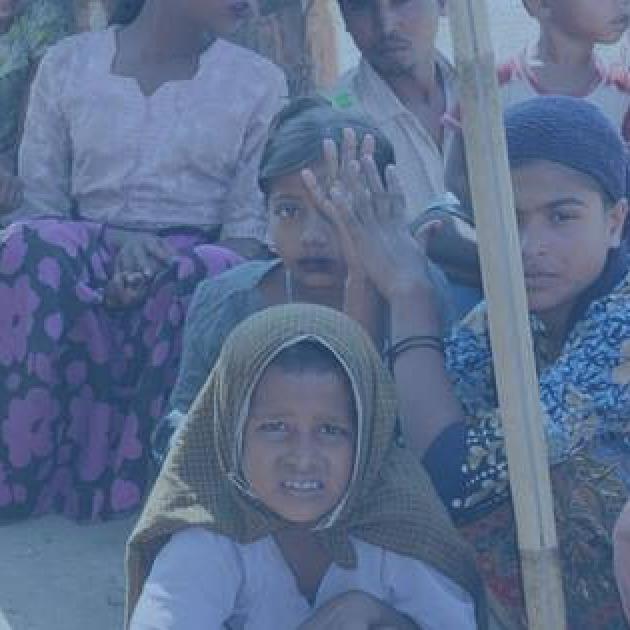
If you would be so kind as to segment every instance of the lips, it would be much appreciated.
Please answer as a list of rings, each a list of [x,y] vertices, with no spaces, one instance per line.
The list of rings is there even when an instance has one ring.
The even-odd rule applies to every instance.
[[[554,282],[557,277],[556,274],[545,272],[525,272],[525,283],[527,288],[537,288],[546,286]]]
[[[332,259],[324,257],[303,257],[298,262],[299,267],[304,271],[310,273],[332,273],[335,268],[335,261]]]
[[[321,492],[324,487],[323,481],[314,479],[297,480],[293,480],[286,480],[281,483],[283,489],[294,495],[303,496],[309,496]]]

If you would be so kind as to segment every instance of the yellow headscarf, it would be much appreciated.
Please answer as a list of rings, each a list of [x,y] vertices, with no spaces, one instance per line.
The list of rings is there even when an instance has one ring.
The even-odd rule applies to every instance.
[[[284,521],[249,496],[242,477],[235,444],[242,438],[243,422],[252,392],[266,367],[285,348],[306,340],[322,344],[336,356],[353,386],[358,416],[355,470],[340,506],[318,524],[315,535],[331,554],[335,563],[347,569],[357,565],[350,535],[376,546],[421,560],[455,581],[475,599],[479,628],[486,627],[487,610],[484,589],[471,551],[458,535],[418,459],[395,443],[397,408],[395,390],[389,376],[371,342],[360,326],[340,312],[321,306],[294,304],[267,308],[241,323],[226,340],[218,361],[190,411],[127,546],[127,619],[131,615],[156,555],[174,532],[197,525],[242,544],[254,542],[286,526]]]

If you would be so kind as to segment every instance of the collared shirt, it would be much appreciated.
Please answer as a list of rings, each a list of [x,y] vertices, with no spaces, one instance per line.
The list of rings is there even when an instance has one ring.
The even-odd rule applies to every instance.
[[[159,628],[163,630],[212,630],[222,628],[233,630],[294,630],[328,602],[349,591],[358,590],[377,598],[427,630],[449,629],[472,630],[476,627],[474,605],[470,596],[451,580],[430,566],[418,560],[385,550],[360,540],[353,539],[358,566],[351,570],[332,565],[323,577],[312,607],[297,588],[296,581],[273,538],[267,537],[251,544],[239,544],[225,537],[200,528],[191,528],[175,534],[157,556],[130,624],[130,630],[145,630]]]
[[[436,197],[446,192],[444,181],[444,158],[453,139],[454,132],[448,124],[443,127],[444,137],[442,147],[438,145],[430,133],[410,110],[402,104],[396,95],[365,59],[361,59],[358,67],[344,75],[335,89],[329,95],[335,106],[344,109],[350,109],[367,116],[388,138],[394,147],[396,158],[396,169],[405,197],[409,222],[417,218]],[[456,104],[455,75],[453,68],[443,56],[438,55],[437,63],[443,82],[446,98],[446,112],[452,111]]]
[[[574,95],[590,102],[601,109],[623,136],[626,141],[630,140],[630,73],[623,68],[614,66],[607,67],[601,59],[596,58],[597,73],[592,84],[585,89],[583,93]],[[529,50],[524,51],[498,68],[498,79],[504,108],[547,93],[542,88],[538,83],[529,62]]]
[[[25,204],[19,215],[30,216],[68,215],[73,211],[85,219],[117,225],[149,228],[188,225],[206,228],[223,225],[223,238],[250,237],[264,239],[267,220],[262,195],[257,186],[258,167],[270,120],[285,102],[287,90],[284,74],[270,62],[252,52],[223,40],[217,40],[201,55],[197,72],[193,79],[167,82],[149,96],[144,95],[135,79],[113,74],[112,66],[116,52],[116,28],[69,37],[47,52],[33,85],[19,159],[19,172],[25,184]]]

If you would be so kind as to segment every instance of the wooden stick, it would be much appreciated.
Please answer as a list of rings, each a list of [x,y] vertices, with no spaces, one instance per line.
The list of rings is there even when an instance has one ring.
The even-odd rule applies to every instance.
[[[530,330],[519,241],[515,219],[514,205],[493,51],[490,34],[486,0],[449,0],[449,14],[460,85],[460,98],[468,167],[476,221],[483,281],[488,305],[490,334],[509,465],[511,490],[515,512],[529,629],[534,630],[563,630],[566,626],[563,590],[558,555],[548,460]]]

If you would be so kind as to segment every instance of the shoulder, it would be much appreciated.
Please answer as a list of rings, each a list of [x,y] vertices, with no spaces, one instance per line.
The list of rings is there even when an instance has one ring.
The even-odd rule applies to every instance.
[[[163,561],[184,562],[191,562],[195,565],[207,563],[209,555],[216,562],[223,560],[233,561],[238,555],[237,543],[226,537],[201,527],[190,527],[181,530],[172,535],[160,552],[158,556]]]
[[[330,101],[336,108],[340,109],[351,110],[360,108],[360,101],[357,93],[356,84],[359,72],[359,67],[355,67],[344,74],[333,88],[321,94]]]
[[[270,87],[286,89],[286,78],[282,69],[270,60],[247,48],[224,39],[216,41],[217,52],[222,58],[222,63],[226,63],[226,69],[230,71],[231,79],[240,78],[242,82],[257,86],[261,92],[268,90]]]
[[[235,294],[255,289],[266,274],[278,264],[277,261],[254,261],[244,263],[226,271],[215,277],[205,280],[198,285],[195,291],[195,302],[202,300],[206,297],[211,297],[215,300],[218,298],[224,300]]]
[[[498,65],[497,70],[497,75],[499,86],[503,87],[513,82],[523,80],[521,65],[520,61],[517,56]]]
[[[67,67],[67,64],[76,62],[77,60],[84,59],[86,54],[90,54],[93,49],[102,46],[105,38],[105,32],[85,32],[64,37],[48,48],[44,56],[43,63],[53,66],[58,66]]]
[[[265,275],[274,267],[275,263],[257,261],[244,263],[213,278],[201,282],[196,288],[187,317],[187,327],[191,329],[197,329],[202,338],[211,338],[217,336],[217,330],[225,326],[230,327],[230,322],[237,321],[241,316],[241,312],[249,309],[249,302],[255,300],[255,293],[259,284]]]
[[[614,64],[607,67],[603,67],[602,71],[606,85],[613,88],[622,93],[630,96],[630,71],[620,64]]]

